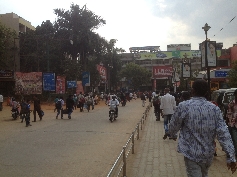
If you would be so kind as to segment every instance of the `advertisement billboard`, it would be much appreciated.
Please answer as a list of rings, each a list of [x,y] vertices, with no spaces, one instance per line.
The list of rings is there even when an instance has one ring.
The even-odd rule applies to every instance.
[[[173,72],[172,66],[153,66],[153,78],[166,79],[167,79],[167,78],[172,76]]]
[[[66,91],[65,86],[65,76],[57,76],[56,85],[56,93],[59,94],[65,94],[65,89]]]
[[[82,85],[85,86],[90,86],[90,73],[88,72],[83,72],[82,75]]]
[[[77,82],[75,81],[67,81],[67,88],[76,88],[77,86]]]
[[[100,65],[97,65],[97,69],[101,77],[100,83],[106,83],[107,79],[107,71],[105,67]]]
[[[182,63],[182,77],[185,78],[190,78],[191,76],[191,63]]]
[[[76,94],[80,94],[81,93],[79,92],[84,93],[82,82],[83,81],[77,81],[77,85]]]
[[[16,94],[30,95],[31,94],[42,94],[42,72],[32,72],[28,73],[16,72],[16,86],[15,84],[16,90]]]
[[[216,49],[216,42],[214,41],[207,41],[207,44],[204,42],[206,41],[202,42],[201,47],[202,64],[203,69],[205,66],[206,68],[205,52],[206,51],[207,51],[207,66],[214,67],[216,67],[217,57],[218,55]],[[207,46],[207,48],[205,51],[206,46]]]
[[[167,51],[178,51],[187,50],[185,51],[191,50],[191,44],[169,44],[171,45],[167,45]]]
[[[43,90],[46,91],[56,91],[55,75],[55,73],[43,73]]]

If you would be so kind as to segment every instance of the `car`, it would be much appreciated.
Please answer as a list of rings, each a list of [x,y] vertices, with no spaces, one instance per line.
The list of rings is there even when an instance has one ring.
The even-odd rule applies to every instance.
[[[156,56],[158,58],[163,58],[167,57],[167,55],[163,53],[157,53]]]
[[[222,104],[222,100],[225,92],[226,92],[227,89],[218,89],[220,90],[216,90],[212,92],[211,96],[211,100],[214,104],[219,105],[217,106],[221,108]]]
[[[226,121],[226,116],[228,108],[228,104],[232,101],[234,100],[235,96],[234,97],[234,92],[237,88],[229,88],[231,89],[227,89],[224,94],[222,100],[222,104],[220,108],[222,112],[223,116],[223,117]]]

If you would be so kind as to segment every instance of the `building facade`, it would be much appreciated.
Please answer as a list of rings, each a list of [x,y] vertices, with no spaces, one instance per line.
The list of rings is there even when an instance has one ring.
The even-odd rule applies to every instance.
[[[14,94],[15,82],[14,73],[20,71],[20,58],[19,54],[20,52],[19,39],[18,37],[20,33],[26,33],[30,30],[35,30],[35,27],[31,25],[31,23],[14,13],[7,13],[5,14],[0,14],[0,22],[8,28],[9,28],[15,31],[17,36],[17,37],[14,38],[14,46],[11,46],[15,48],[14,52],[13,57],[14,55],[14,61],[13,72],[12,70],[8,70],[0,71],[0,93],[4,95],[5,96],[9,96]]]
[[[161,51],[159,46],[133,47],[130,48],[130,53],[123,53],[121,61],[122,61],[124,67],[128,62],[133,62],[143,67],[152,72],[151,85],[150,85],[153,90],[162,90],[168,86],[174,87],[175,91],[177,86],[179,86],[181,78],[188,80],[188,78],[183,78],[183,71],[182,64],[187,63],[190,67],[190,77],[201,78],[206,78],[206,73],[205,68],[202,68],[201,50],[191,50],[191,44],[171,44],[167,46],[167,51]],[[226,78],[227,74],[231,67],[231,63],[235,60],[237,60],[237,46],[231,47],[228,49],[222,49],[224,43],[216,43],[216,66],[210,68],[210,76],[213,87],[212,90],[222,88],[228,87],[226,83]],[[191,81],[186,82],[189,89],[191,86]],[[162,72],[167,70],[167,73]]]

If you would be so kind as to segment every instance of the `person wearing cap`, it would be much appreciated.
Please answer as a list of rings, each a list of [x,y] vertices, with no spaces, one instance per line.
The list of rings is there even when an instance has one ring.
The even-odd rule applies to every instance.
[[[235,149],[235,154],[237,158],[237,88],[234,92],[234,100],[232,101],[228,104],[227,117],[227,122],[230,134],[231,134],[231,136]]]
[[[214,142],[216,137],[225,152],[227,156],[226,160],[228,169],[231,169],[232,173],[236,172],[237,166],[235,155],[235,151],[231,137],[225,122],[222,115],[220,108],[212,103],[205,98],[208,93],[208,83],[202,79],[198,79],[193,82],[192,88],[192,99],[180,102],[172,116],[171,121],[169,125],[169,130],[166,135],[172,137],[178,132],[180,132],[178,142],[178,146],[177,151],[183,154],[186,168],[187,176],[190,177],[194,177],[198,176],[207,177],[208,175],[208,171],[212,163],[214,157],[215,147]]]

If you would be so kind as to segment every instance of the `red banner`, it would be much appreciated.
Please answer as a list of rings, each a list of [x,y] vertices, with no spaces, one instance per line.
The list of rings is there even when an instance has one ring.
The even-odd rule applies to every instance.
[[[153,66],[153,78],[166,79],[171,76],[172,76],[173,72],[172,66]]]
[[[57,76],[56,87],[56,93],[59,94],[65,94],[65,76]]]
[[[107,77],[107,71],[105,67],[100,65],[97,65],[97,70],[98,70],[101,77],[101,81],[99,82],[103,83],[106,83]]]
[[[22,94],[26,95],[33,94],[42,94],[42,72],[32,72],[28,73],[16,72],[16,94]]]
[[[82,82],[83,81],[77,81],[77,85],[76,94],[80,94],[80,92],[84,93]]]

